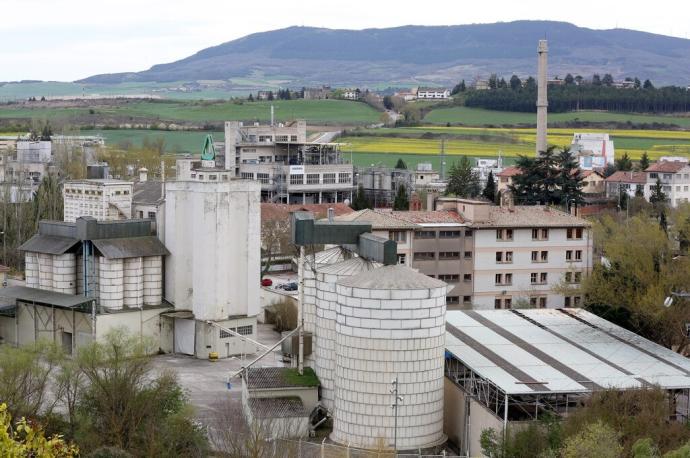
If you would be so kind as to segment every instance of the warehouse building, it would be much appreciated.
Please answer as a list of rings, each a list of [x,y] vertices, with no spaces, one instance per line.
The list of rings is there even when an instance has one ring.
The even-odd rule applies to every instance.
[[[685,400],[690,393],[690,360],[683,356],[581,309],[523,309],[513,310],[449,311],[446,315],[446,339],[444,431],[466,456],[481,455],[480,437],[483,430],[491,428],[500,433],[510,428],[518,428],[538,419],[546,413],[564,416],[595,391],[610,388],[624,390],[656,385],[667,392],[669,400],[683,419],[688,417],[688,402],[677,402],[682,396]]]

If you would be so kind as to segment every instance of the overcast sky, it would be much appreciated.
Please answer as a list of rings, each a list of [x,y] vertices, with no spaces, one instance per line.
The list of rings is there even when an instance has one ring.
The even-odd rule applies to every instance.
[[[31,79],[69,81],[100,73],[144,70],[155,64],[178,60],[206,47],[222,43],[253,33],[296,25],[354,29],[408,25],[450,25],[530,19],[568,21],[580,26],[598,29],[625,28],[686,38],[690,37],[690,2],[659,0],[639,6],[635,3],[580,0],[574,2],[495,0],[488,2],[440,0],[426,0],[419,2],[392,0],[299,0],[295,1],[195,0],[1,0],[0,5],[0,81]]]

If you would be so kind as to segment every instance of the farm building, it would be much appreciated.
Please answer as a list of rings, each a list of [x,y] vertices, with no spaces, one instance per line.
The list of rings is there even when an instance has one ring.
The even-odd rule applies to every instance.
[[[676,402],[681,398],[687,399],[690,389],[690,360],[676,353],[581,309],[523,309],[514,310],[448,311],[446,317],[445,410],[445,432],[452,441],[459,445],[461,452],[469,456],[477,456],[482,451],[479,443],[482,430],[492,428],[499,432],[536,420],[546,412],[564,416],[594,391],[610,388],[624,390],[656,385],[666,391],[678,417],[688,419],[687,402]]]

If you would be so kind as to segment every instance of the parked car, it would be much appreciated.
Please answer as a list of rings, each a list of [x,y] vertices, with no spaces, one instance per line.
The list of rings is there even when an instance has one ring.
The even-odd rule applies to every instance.
[[[269,278],[263,278],[261,281],[261,286],[265,287],[269,287],[272,286],[273,283],[271,279]]]
[[[290,282],[286,283],[280,284],[276,286],[277,289],[281,289],[285,291],[297,291],[298,287],[297,283],[295,282]]]

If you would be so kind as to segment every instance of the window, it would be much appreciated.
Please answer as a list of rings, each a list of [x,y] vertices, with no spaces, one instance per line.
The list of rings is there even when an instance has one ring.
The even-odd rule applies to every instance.
[[[501,273],[497,273],[496,275],[495,273],[495,284],[498,285],[502,285],[503,279],[502,279],[503,277]]]
[[[547,262],[548,260],[548,251],[541,251],[540,258],[541,262]]]
[[[209,180],[217,180],[217,175],[213,174],[211,175],[209,175]]]
[[[449,260],[460,259],[460,253],[458,252],[439,252],[439,260]]]
[[[460,231],[440,231],[439,234],[439,238],[456,238],[460,237]]]
[[[472,237],[473,233],[473,230],[469,229],[468,229],[466,230],[465,231],[465,237]]]
[[[504,274],[498,273],[499,274],[495,274],[495,284],[498,285],[511,285],[512,283],[512,273],[508,273]]]
[[[324,173],[323,176],[323,183],[326,184],[335,184],[336,182],[336,174],[334,173]]]
[[[142,219],[143,219],[144,215],[143,217],[143,211],[139,211],[139,218]]]
[[[402,265],[406,265],[406,254],[398,254],[398,264]]]
[[[495,309],[501,309],[501,305],[502,301],[501,298],[495,298],[494,305]]]
[[[540,283],[544,284],[547,283],[547,274],[546,272],[542,272],[541,274],[540,272]]]
[[[414,260],[417,261],[434,260],[435,258],[435,253],[433,252],[418,252],[414,253]]]
[[[498,263],[502,263],[503,261],[503,252],[496,252],[495,254],[496,258],[496,262]]]
[[[505,298],[504,301],[504,308],[506,309],[510,309],[512,305],[512,299],[510,298]]]
[[[472,252],[470,251],[465,251],[464,254],[464,259],[472,259]]]
[[[406,243],[406,232],[404,231],[390,231],[389,234],[389,239],[394,241],[398,243]]]
[[[573,298],[573,302],[575,307],[579,307],[581,302],[581,297],[579,296],[574,296]]]
[[[276,137],[276,141],[279,142],[287,142],[288,140],[288,136],[286,135],[277,135]]]
[[[541,308],[545,308],[547,299],[545,296],[534,296],[530,297],[530,306],[535,307]]]
[[[573,278],[574,282],[574,283],[578,284],[581,282],[581,278],[582,276],[581,272],[574,272]]]
[[[155,219],[156,217],[156,212],[148,212],[148,218],[151,219]]]
[[[505,252],[505,262],[508,263],[512,263],[513,261],[513,253],[512,251],[509,251]]]
[[[532,262],[538,262],[539,258],[539,252],[537,251],[532,251],[531,254],[531,258]]]
[[[673,174],[663,174],[663,180],[671,180],[673,176]]]
[[[254,178],[254,173],[252,172],[241,172],[241,178],[244,179],[248,179],[253,180]]]
[[[258,140],[259,138],[259,142],[271,142],[272,140],[272,136],[268,135],[259,135]]]
[[[449,305],[455,305],[459,304],[459,296],[446,296],[446,304]]]
[[[496,234],[497,240],[513,240],[513,229],[497,229]]]
[[[463,277],[463,281],[466,282],[471,282],[472,280],[472,275],[470,274],[464,274]]]
[[[415,233],[415,237],[418,239],[432,239],[436,237],[436,232],[434,231],[419,231]]]
[[[504,284],[508,285],[512,285],[512,273],[506,273],[504,276],[505,283]]]
[[[471,302],[471,296],[463,296],[463,303],[466,304],[472,303]]]
[[[238,334],[246,336],[246,335],[250,335],[253,333],[253,329],[252,325],[247,325],[245,326],[238,326],[237,328],[237,332]]]
[[[566,272],[564,276],[566,282],[568,283],[572,283],[572,272]]]
[[[582,239],[583,235],[583,229],[581,228],[568,228],[567,231],[567,239],[571,240],[576,239]]]
[[[544,272],[540,273],[532,272],[530,275],[530,283],[534,285],[539,284],[545,284],[547,280],[547,273]]]
[[[535,240],[547,240],[548,238],[548,229],[546,228],[536,228],[532,229],[532,239]]]
[[[567,250],[566,253],[566,261],[572,261],[573,257],[573,250]]]
[[[440,274],[439,276],[438,274],[438,279],[447,283],[457,283],[459,280],[459,275],[457,274]]]
[[[566,296],[564,299],[564,306],[567,307],[579,307],[581,304],[581,296]]]
[[[575,260],[578,261],[582,261],[582,250],[576,250],[575,253]]]
[[[304,175],[302,174],[296,174],[294,175],[290,175],[290,184],[292,185],[296,185],[303,184],[304,180]]]
[[[350,173],[339,173],[338,176],[338,182],[341,183],[351,183],[352,180],[351,175]]]
[[[319,174],[307,174],[307,184],[318,184],[320,183],[320,179]]]
[[[267,173],[257,173],[257,179],[263,184],[269,184],[269,174]]]

